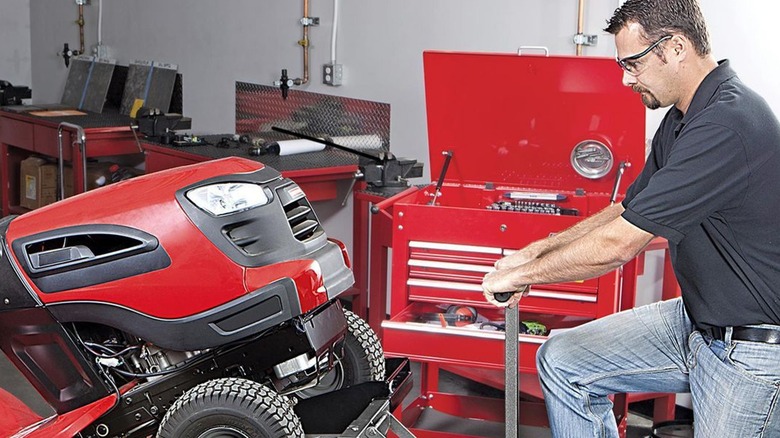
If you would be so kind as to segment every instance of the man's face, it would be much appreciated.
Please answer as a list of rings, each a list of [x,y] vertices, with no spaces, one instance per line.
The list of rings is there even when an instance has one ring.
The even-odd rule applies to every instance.
[[[658,50],[665,51],[665,46],[669,41],[670,37],[665,37],[649,43],[642,35],[641,28],[638,24],[632,23],[617,34],[615,38],[617,50],[617,56],[624,69],[623,80],[624,85],[629,86],[636,92],[640,94],[643,104],[652,110],[673,104],[671,84],[668,79],[667,64],[658,54]]]

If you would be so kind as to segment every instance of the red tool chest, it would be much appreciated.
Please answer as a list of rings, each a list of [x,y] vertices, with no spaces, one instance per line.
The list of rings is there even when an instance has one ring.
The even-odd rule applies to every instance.
[[[484,301],[480,282],[496,260],[529,243],[562,230],[608,206],[614,197],[618,203],[643,166],[645,157],[645,110],[636,94],[621,84],[621,71],[612,59],[598,58],[475,53],[424,52],[424,68],[431,174],[437,180],[449,152],[452,156],[437,196],[436,183],[398,195],[384,214],[392,213],[393,232],[392,275],[390,319],[382,323],[385,354],[406,357],[424,363],[499,370],[504,366],[503,332],[471,326],[461,327],[420,321],[420,315],[443,311],[445,305],[473,305],[482,316],[492,321],[503,321],[503,311]],[[621,291],[623,281],[619,270],[600,277],[577,282],[536,286],[520,303],[521,319],[541,322],[551,329],[570,327],[620,310]],[[545,336],[521,335],[519,366],[521,373],[535,374],[535,353]],[[529,199],[518,201],[508,198],[507,193]]]

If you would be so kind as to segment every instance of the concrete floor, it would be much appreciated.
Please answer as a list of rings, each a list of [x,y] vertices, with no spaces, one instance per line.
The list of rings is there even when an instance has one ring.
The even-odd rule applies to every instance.
[[[460,418],[430,409],[423,413],[415,427],[422,429],[461,434],[478,437],[493,438],[505,438],[505,431],[504,424],[486,421]],[[441,370],[439,378],[439,392],[499,398],[503,398],[503,391],[469,380],[455,374]],[[626,438],[646,438],[652,434],[652,420],[630,410]],[[518,427],[519,437],[526,438],[551,438],[550,429],[526,426]],[[420,395],[419,365],[412,362],[412,371],[414,379],[414,388],[406,398],[404,402],[405,407]],[[520,412],[521,421],[524,413]]]

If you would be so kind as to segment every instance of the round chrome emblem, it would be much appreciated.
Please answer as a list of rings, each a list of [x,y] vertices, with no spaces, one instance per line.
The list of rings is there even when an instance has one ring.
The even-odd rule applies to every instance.
[[[571,165],[578,174],[589,179],[598,179],[608,174],[613,167],[614,159],[613,155],[609,148],[604,144],[595,140],[586,140],[579,143],[573,148],[570,159]]]

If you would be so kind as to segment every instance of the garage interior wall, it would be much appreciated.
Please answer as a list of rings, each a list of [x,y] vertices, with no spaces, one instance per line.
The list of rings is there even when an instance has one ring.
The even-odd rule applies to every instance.
[[[310,0],[310,17],[320,17],[320,25],[310,27],[311,80],[302,90],[389,103],[391,107],[391,150],[397,155],[428,161],[422,62],[422,50],[516,52],[519,46],[547,46],[554,55],[575,55],[572,37],[577,29],[578,0],[340,0],[337,56],[346,71],[343,87],[323,86],[321,66],[331,58],[330,43],[334,4],[333,0]],[[234,132],[234,89],[236,81],[271,85],[285,67],[292,78],[303,76],[301,49],[297,43],[302,33],[303,0],[228,0],[217,2],[206,0],[103,0],[102,39],[109,57],[124,65],[137,59],[176,63],[183,76],[184,115],[191,116],[194,134]],[[78,8],[73,0],[4,0],[0,21],[14,23],[2,35],[26,34],[25,22],[29,18],[32,56],[30,66],[23,50],[8,59],[24,80],[25,72],[31,70],[34,103],[59,102],[68,72],[61,57],[56,55],[67,41],[71,48],[78,48]],[[760,82],[779,70],[760,67],[778,59],[766,55],[773,52],[769,9],[771,0],[732,2],[728,0],[706,0],[702,3],[708,18],[716,52],[732,58],[743,79],[765,93],[774,94],[770,100],[780,101],[777,88]],[[583,49],[584,56],[614,56],[614,39],[601,30],[620,2],[615,0],[585,0],[584,33],[598,35],[598,45]],[[341,208],[339,202],[317,207],[330,234],[351,244],[351,207]],[[88,52],[97,42],[98,0],[93,0],[84,8],[86,48]],[[510,78],[502,77],[500,72],[485,71],[485,92],[497,92]],[[648,131],[653,132],[664,111],[656,111],[649,115]],[[758,39],[756,31],[767,28],[767,40]],[[21,47],[26,47],[26,35],[15,37]],[[431,179],[426,165],[424,182]],[[29,15],[23,10],[29,2]]]
[[[30,12],[30,0],[0,0],[0,42],[0,80],[5,80],[16,86],[30,86],[32,78]]]
[[[320,18],[320,25],[310,27],[310,82],[302,90],[389,103],[391,107],[391,150],[396,154],[428,162],[422,59],[423,50],[516,52],[520,46],[546,46],[554,55],[575,55],[572,37],[577,28],[578,0],[340,0],[337,46],[338,62],[344,65],[345,79],[341,88],[322,85],[321,65],[330,61],[334,0],[311,0],[309,16]],[[235,124],[234,95],[236,81],[271,85],[285,67],[292,78],[303,76],[302,51],[297,42],[301,37],[304,0],[227,0],[219,2],[204,0],[102,0],[102,40],[109,57],[124,65],[139,59],[177,64],[183,76],[184,114],[192,118],[194,134],[233,133]],[[68,73],[61,56],[57,56],[66,41],[72,49],[79,47],[78,8],[74,0],[0,0],[0,78],[33,88],[33,103],[59,102]],[[780,113],[780,89],[773,84],[780,62],[774,55],[772,0],[733,2],[729,0],[705,0],[701,3],[710,28],[715,57],[729,57],[743,80],[763,94],[776,111]],[[614,38],[601,30],[621,0],[584,0],[583,33],[598,35],[598,45],[583,48],[583,56],[614,56]],[[351,248],[351,202],[344,209],[339,201],[315,205],[330,235],[342,240]],[[88,54],[97,43],[98,0],[92,0],[85,8],[85,44]],[[500,72],[484,71],[486,93],[497,92],[512,78],[502,77]],[[647,137],[651,137],[666,110],[648,111]],[[432,178],[426,165],[424,178],[414,183],[425,183]]]

